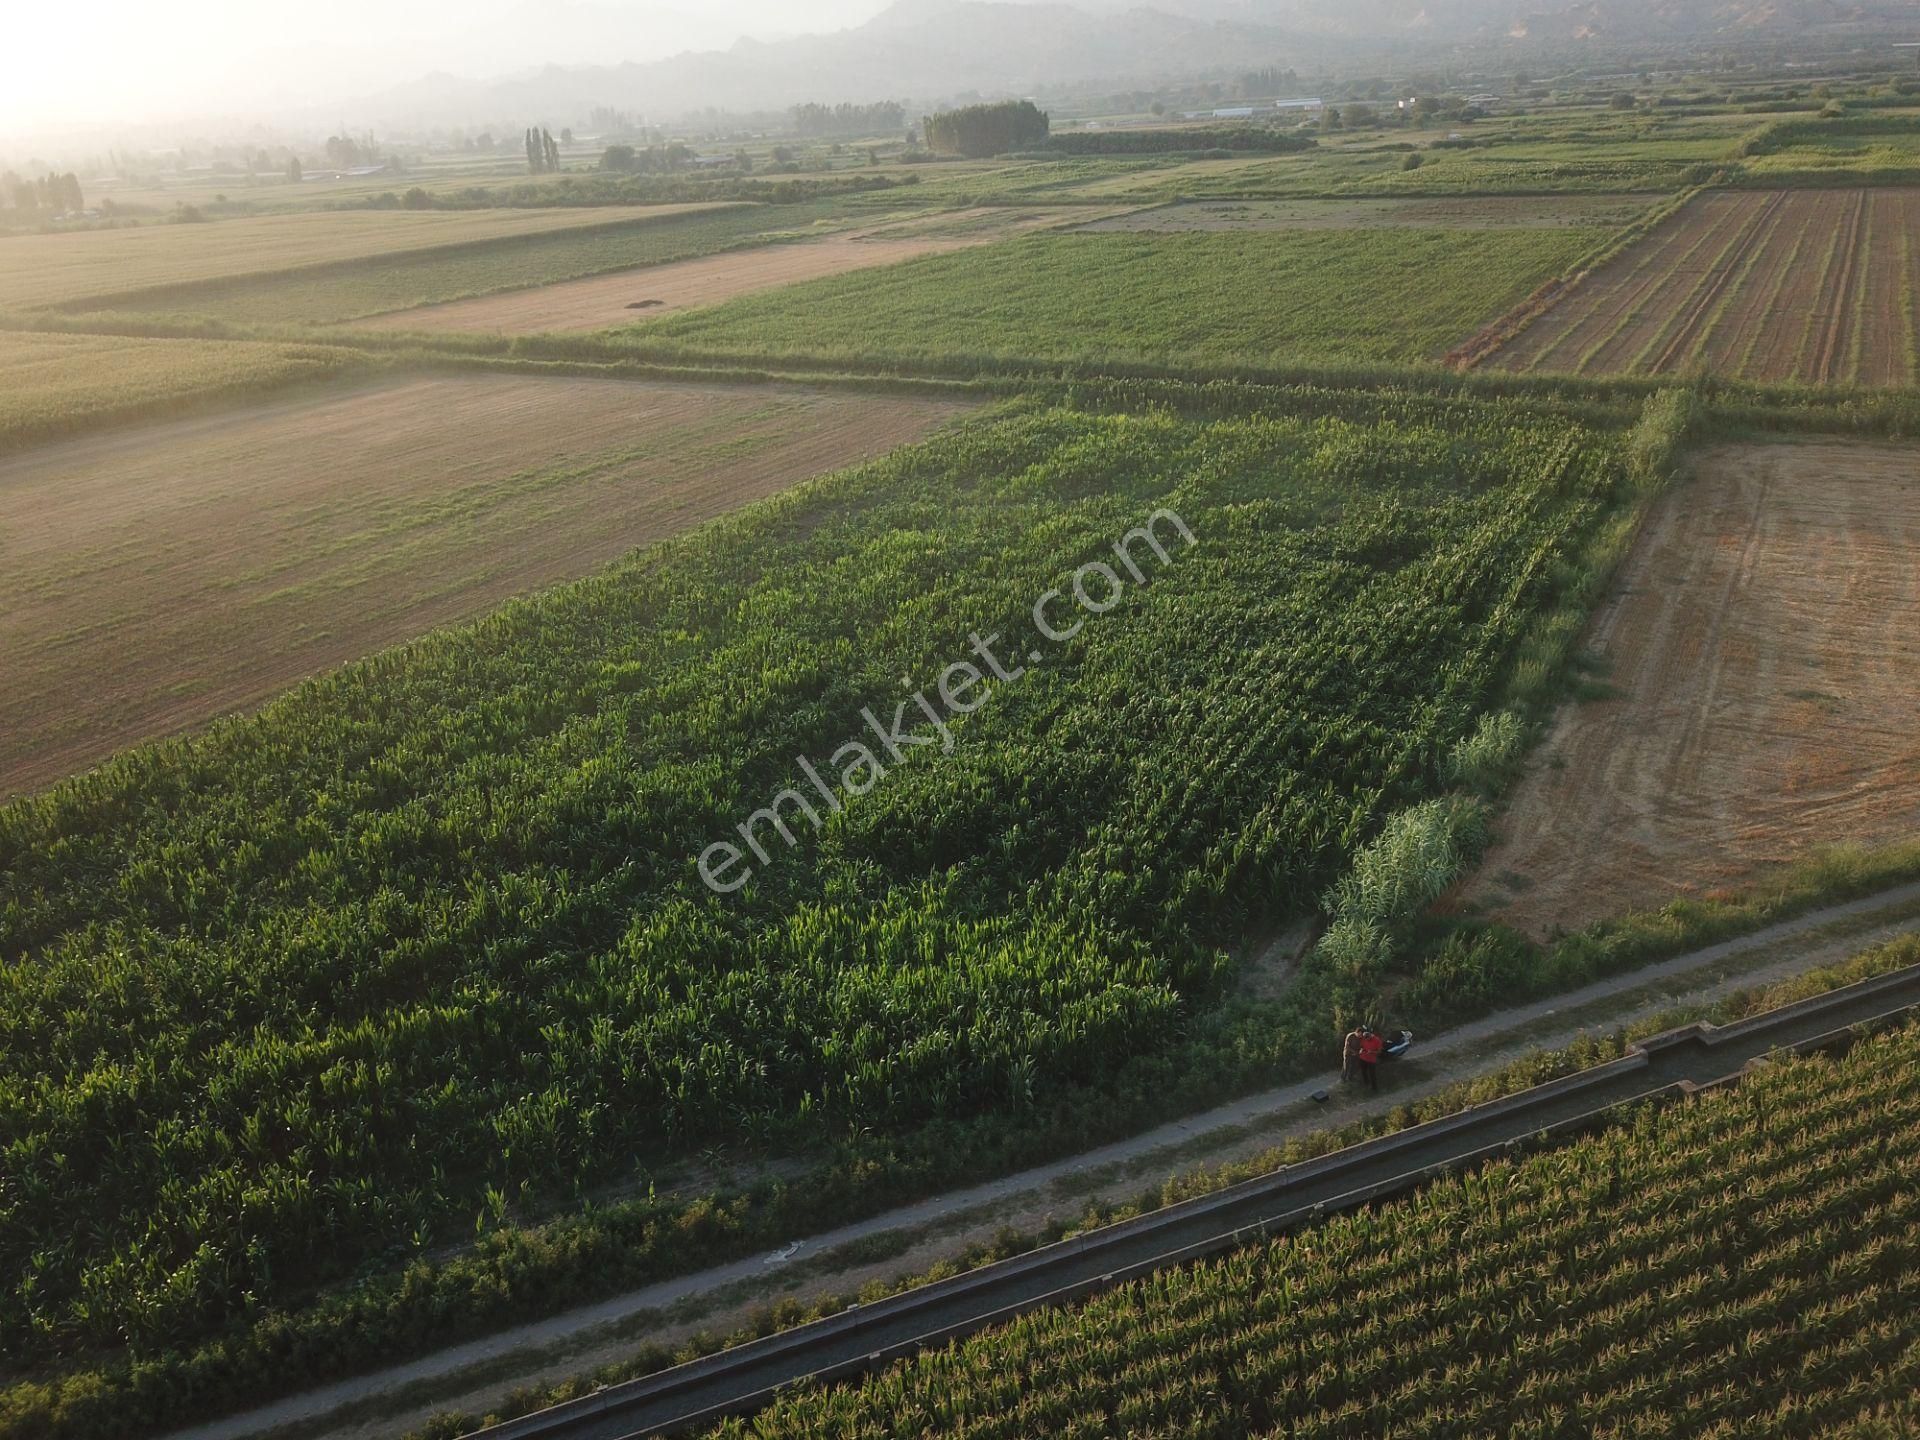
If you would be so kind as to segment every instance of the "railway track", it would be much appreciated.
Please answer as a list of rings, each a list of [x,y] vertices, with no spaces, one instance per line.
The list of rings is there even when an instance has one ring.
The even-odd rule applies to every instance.
[[[1645,1040],[1616,1061],[1413,1128],[1274,1172],[1239,1185],[624,1384],[483,1430],[485,1440],[619,1440],[687,1431],[760,1408],[793,1383],[852,1379],[895,1360],[1046,1306],[1067,1304],[1153,1271],[1201,1259],[1405,1191],[1445,1170],[1470,1165],[1603,1123],[1624,1107],[1736,1081],[1747,1067],[1776,1053],[1811,1051],[1843,1044],[1864,1028],[1887,1024],[1920,1010],[1920,966],[1912,966],[1727,1026],[1693,1025]]]

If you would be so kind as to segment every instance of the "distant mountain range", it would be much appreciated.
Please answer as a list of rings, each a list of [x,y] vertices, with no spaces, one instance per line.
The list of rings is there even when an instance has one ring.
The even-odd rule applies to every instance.
[[[966,96],[1044,93],[1074,86],[1122,89],[1164,79],[1276,67],[1302,69],[1374,56],[1384,65],[1404,65],[1467,48],[1527,51],[1585,43],[1612,48],[1687,40],[1883,34],[1909,26],[1920,39],[1920,9],[1915,0],[1353,0],[1179,0],[1180,14],[1127,0],[1079,0],[1075,3],[1010,3],[1006,0],[900,0],[868,24],[839,32],[765,42],[743,40],[728,50],[693,52],[650,62],[546,69],[484,82],[436,75],[371,98],[353,108],[367,119],[388,126],[487,124],[530,117],[558,126],[602,104],[662,120],[710,108],[743,113],[778,111],[800,102],[902,98],[918,104]]]
[[[1182,13],[1210,19],[1284,26],[1293,30],[1359,40],[1428,37],[1455,43],[1526,39],[1546,41],[1600,39],[1629,43],[1695,38],[1859,32],[1880,34],[1905,26],[1920,32],[1920,7],[1911,0],[1583,0],[1307,0],[1187,0]],[[1124,0],[1086,0],[1094,9],[1124,8]]]

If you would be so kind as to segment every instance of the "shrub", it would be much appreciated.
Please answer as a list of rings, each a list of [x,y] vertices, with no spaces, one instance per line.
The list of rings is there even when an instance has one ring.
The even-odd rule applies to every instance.
[[[1673,478],[1683,448],[1700,419],[1698,397],[1690,387],[1658,391],[1645,402],[1640,420],[1628,436],[1626,448],[1629,473],[1637,483],[1650,488],[1662,487]]]
[[[1456,744],[1447,759],[1443,773],[1449,783],[1486,795],[1496,793],[1514,775],[1523,754],[1525,731],[1519,718],[1512,711],[1502,710],[1485,715],[1473,733]]]
[[[1370,1012],[1380,973],[1409,937],[1419,916],[1455,883],[1485,842],[1485,816],[1478,802],[1456,794],[1424,802],[1391,815],[1379,835],[1359,851],[1348,873],[1325,898],[1332,922],[1313,953],[1313,961],[1333,986],[1339,1007],[1347,1015]]]
[[[1400,1004],[1423,1015],[1440,1016],[1461,1013],[1482,1013],[1524,991],[1538,962],[1534,949],[1522,936],[1504,927],[1456,931],[1422,967],[1420,975],[1399,997]]]

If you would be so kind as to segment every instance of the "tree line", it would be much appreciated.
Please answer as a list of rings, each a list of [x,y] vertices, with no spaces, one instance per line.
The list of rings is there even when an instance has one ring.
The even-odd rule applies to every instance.
[[[323,147],[328,165],[342,170],[379,165],[382,159],[379,146],[371,134],[359,138],[343,134],[329,136]]]
[[[1318,142],[1311,137],[1264,127],[1243,126],[1235,127],[1214,127],[1150,128],[1080,132],[1052,136],[1046,145],[1049,150],[1076,155],[1109,154],[1175,153],[1211,150],[1226,150],[1271,153],[1292,153],[1316,147]]]
[[[86,208],[82,188],[76,173],[50,173],[35,179],[26,179],[12,171],[7,171],[0,179],[0,196],[8,207],[24,211],[77,212]]]
[[[929,115],[922,120],[926,144],[934,153],[983,158],[1016,150],[1036,148],[1047,140],[1050,133],[1050,117],[1028,100],[976,105]]]
[[[790,108],[791,123],[796,134],[804,138],[835,136],[867,136],[898,133],[905,129],[905,108],[897,102],[883,101],[865,105],[842,103],[831,107],[816,103],[796,105]]]
[[[664,145],[652,145],[642,148],[624,144],[609,145],[603,153],[600,163],[600,170],[625,174],[667,174],[679,172],[693,159],[693,152],[679,141]]]

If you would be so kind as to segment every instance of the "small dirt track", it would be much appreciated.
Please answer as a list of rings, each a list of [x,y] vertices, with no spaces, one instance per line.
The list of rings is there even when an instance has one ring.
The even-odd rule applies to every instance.
[[[1422,1041],[1379,1097],[1341,1086],[1324,1107],[1310,1098],[1327,1083],[1321,1076],[1243,1098],[1098,1149],[799,1238],[781,1250],[666,1281],[397,1365],[383,1373],[340,1381],[171,1436],[167,1440],[239,1440],[274,1432],[378,1440],[427,1424],[444,1409],[487,1412],[517,1383],[552,1384],[632,1354],[637,1335],[675,1345],[704,1329],[725,1329],[749,1320],[748,1305],[693,1320],[669,1319],[668,1308],[746,1287],[757,1300],[787,1292],[803,1302],[919,1271],[990,1239],[1001,1225],[1037,1231],[1049,1217],[1080,1214],[1088,1200],[1124,1202],[1171,1173],[1257,1157],[1285,1140],[1354,1121],[1433,1094],[1470,1075],[1491,1073],[1522,1056],[1672,1013],[1677,1006],[1702,1006],[1830,964],[1920,928],[1920,884],[1912,884],[1772,925],[1764,930],[1459,1026]],[[899,1257],[822,1275],[789,1292],[779,1268],[801,1257],[826,1257],[884,1236],[919,1237]]]

